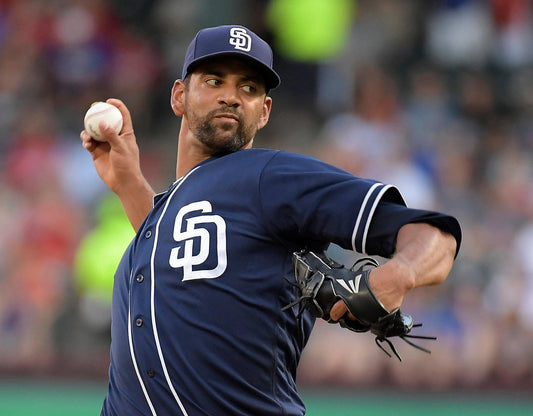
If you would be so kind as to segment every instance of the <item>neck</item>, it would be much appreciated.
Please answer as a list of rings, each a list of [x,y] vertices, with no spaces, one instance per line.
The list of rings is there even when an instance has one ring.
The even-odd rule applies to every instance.
[[[190,143],[190,138],[186,137],[180,132],[178,143],[178,147],[176,167],[176,179],[183,177],[183,176],[198,164],[203,161],[209,158],[211,156],[201,151],[197,146]]]

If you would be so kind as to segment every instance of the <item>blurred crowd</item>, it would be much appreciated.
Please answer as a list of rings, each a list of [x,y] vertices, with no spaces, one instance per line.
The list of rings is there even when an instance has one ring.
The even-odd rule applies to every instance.
[[[429,356],[396,339],[403,363],[386,357],[369,334],[355,334],[319,321],[301,363],[300,380],[303,384],[323,383],[354,386],[388,385],[409,388],[533,388],[533,257],[528,253],[533,244],[533,0],[381,0],[132,0],[127,2],[95,0],[0,0],[0,229],[0,376],[34,374],[105,377],[109,360],[109,310],[112,276],[121,253],[133,235],[120,206],[96,175],[89,154],[81,148],[79,137],[85,111],[92,102],[116,96],[130,107],[141,150],[143,170],[158,192],[173,182],[178,123],[169,106],[170,90],[179,73],[187,44],[201,27],[235,22],[250,27],[274,45],[275,61],[283,85],[272,92],[274,106],[270,124],[256,137],[256,147],[270,147],[310,154],[359,175],[398,185],[409,206],[445,211],[457,217],[463,226],[464,242],[452,273],[444,285],[415,291],[406,298],[403,310],[425,324],[415,333],[438,336],[438,342],[420,341],[433,352]],[[355,255],[332,245],[330,255],[349,265]]]

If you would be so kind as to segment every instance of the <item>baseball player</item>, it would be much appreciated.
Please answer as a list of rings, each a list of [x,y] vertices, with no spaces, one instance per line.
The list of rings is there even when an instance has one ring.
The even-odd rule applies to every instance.
[[[386,314],[397,312],[405,294],[416,287],[443,282],[450,271],[462,237],[458,222],[452,217],[440,213],[406,208],[400,193],[394,186],[360,178],[311,157],[275,150],[251,148],[255,134],[267,124],[273,103],[267,93],[281,82],[272,65],[272,48],[252,31],[242,26],[221,26],[200,30],[186,52],[181,80],[175,81],[171,96],[171,108],[181,120],[178,141],[176,180],[165,192],[156,195],[141,173],[138,149],[128,108],[118,99],[107,100],[121,109],[125,125],[119,136],[103,123],[99,124],[106,142],[95,142],[85,130],[81,132],[82,145],[90,152],[101,179],[118,195],[137,234],[124,255],[114,277],[111,358],[108,389],[101,415],[211,415],[304,415],[306,410],[296,388],[296,372],[301,353],[309,337],[316,315],[295,305],[299,294],[295,287],[294,253],[304,249],[321,253],[331,242],[360,253],[383,256],[389,260],[366,274],[361,284],[367,294],[371,293]],[[349,307],[353,302],[337,291],[327,310],[330,322],[359,323],[361,331],[372,328]]]

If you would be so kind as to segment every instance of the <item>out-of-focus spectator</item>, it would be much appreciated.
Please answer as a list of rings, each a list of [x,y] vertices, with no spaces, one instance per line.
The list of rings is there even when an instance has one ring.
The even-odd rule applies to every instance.
[[[50,331],[62,303],[66,300],[71,282],[71,265],[73,261],[75,248],[83,229],[83,216],[78,206],[64,196],[59,180],[55,135],[57,131],[46,106],[33,108],[31,116],[21,115],[18,128],[4,151],[2,177],[5,181],[3,190],[2,209],[10,233],[2,233],[2,278],[0,282],[0,337],[1,365],[38,369],[48,365],[54,357],[54,347]]]
[[[474,0],[445,0],[437,3],[438,5],[430,13],[427,20],[427,53],[438,64],[448,68],[459,67],[476,67],[485,65],[489,62],[492,46],[493,24],[491,16],[490,2]]]
[[[452,122],[453,105],[452,100],[453,95],[449,88],[449,82],[441,70],[425,62],[410,67],[407,74],[407,87],[404,93],[403,106],[404,115],[407,124],[409,141],[420,158],[429,159],[424,163],[431,170],[432,160],[435,156],[433,150],[439,141],[439,132]]]
[[[490,3],[492,7],[492,20],[494,25],[495,35],[492,48],[496,63],[505,68],[516,68],[533,63],[533,11],[531,2],[527,0],[491,0]]]
[[[406,134],[406,125],[402,116],[397,82],[381,68],[377,66],[369,66],[356,73],[356,82],[351,111],[334,116],[325,125],[321,134],[322,140],[319,146],[320,157],[359,176],[373,178],[398,186],[402,191],[409,205],[430,208],[433,204],[433,188],[429,174],[412,162],[412,150],[408,146]]]

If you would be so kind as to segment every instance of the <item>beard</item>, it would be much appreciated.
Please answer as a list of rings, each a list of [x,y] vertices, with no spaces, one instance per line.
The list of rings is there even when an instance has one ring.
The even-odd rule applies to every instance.
[[[243,123],[242,118],[239,116],[238,124],[230,123],[216,122],[215,116],[221,112],[237,114],[234,110],[225,109],[223,110],[217,109],[210,112],[204,117],[195,118],[195,124],[194,131],[198,140],[208,148],[211,156],[219,156],[235,152],[241,149],[252,140],[256,132],[256,130],[252,124],[247,125]]]

